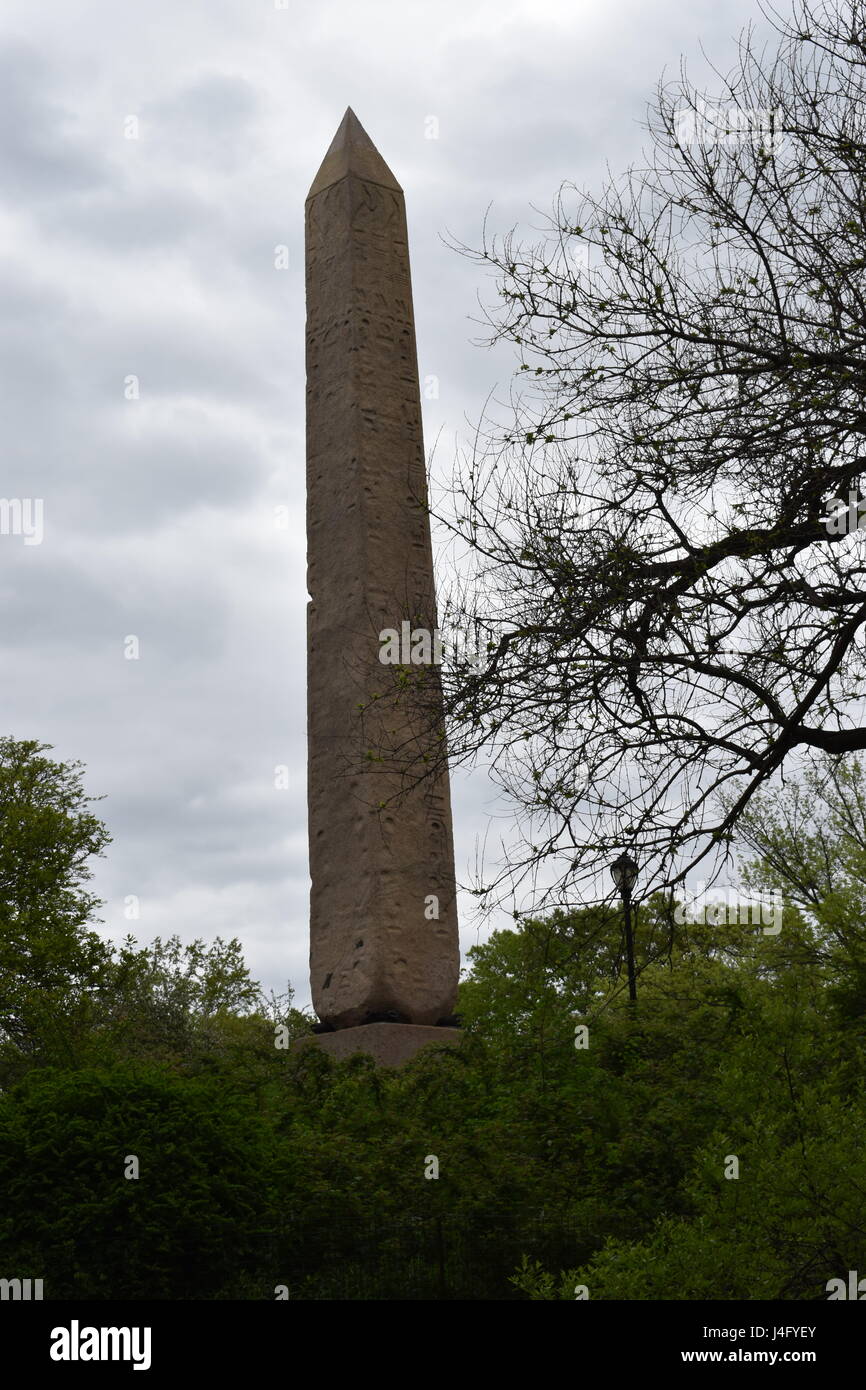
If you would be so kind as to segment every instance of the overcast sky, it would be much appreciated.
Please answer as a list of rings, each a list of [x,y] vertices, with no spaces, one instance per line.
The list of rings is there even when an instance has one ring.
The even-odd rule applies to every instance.
[[[114,838],[94,880],[108,936],[239,936],[255,978],[279,990],[291,979],[300,1005],[309,1001],[305,771],[305,636],[303,211],[306,192],[347,105],[351,105],[405,189],[409,221],[420,374],[439,377],[439,399],[424,401],[426,441],[443,476],[492,389],[506,396],[514,360],[478,346],[477,295],[493,298],[477,267],[442,244],[446,235],[477,246],[486,209],[495,232],[519,225],[530,236],[563,180],[594,186],[640,157],[646,103],[663,68],[674,76],[682,54],[700,77],[700,44],[723,70],[731,64],[739,28],[760,16],[755,0],[483,0],[400,1],[158,0],[132,7],[113,0],[5,0],[0,70],[0,329],[4,451],[0,496],[43,501],[42,544],[0,534],[3,733],[52,744],[57,757],[86,763],[86,784]],[[483,774],[454,782],[457,877],[466,882],[495,804]],[[480,937],[464,898],[463,949]],[[291,768],[288,790],[274,788],[277,765]],[[141,902],[138,921],[123,916],[130,895]],[[289,247],[288,269],[274,268],[277,246]],[[274,525],[279,506],[288,507],[288,526]]]

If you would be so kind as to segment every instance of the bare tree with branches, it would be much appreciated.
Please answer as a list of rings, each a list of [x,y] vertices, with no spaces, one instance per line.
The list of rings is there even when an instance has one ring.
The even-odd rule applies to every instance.
[[[595,196],[563,185],[544,242],[530,247],[485,236],[481,250],[458,247],[494,274],[500,302],[487,313],[493,337],[515,343],[521,359],[507,427],[485,420],[470,457],[459,461],[449,505],[433,509],[463,551],[462,576],[446,599],[444,627],[475,635],[482,659],[451,654],[442,669],[451,764],[484,757],[525,824],[526,843],[505,869],[509,886],[551,868],[542,901],[565,903],[626,845],[646,869],[642,892],[676,883],[701,858],[720,865],[753,794],[804,748],[840,755],[866,746],[858,696],[864,689],[864,532],[860,522],[866,427],[866,27],[863,0],[798,0],[791,18],[767,11],[778,41],[770,57],[748,30],[741,38],[737,65],[713,102],[691,86],[683,69],[675,84],[660,83],[650,114],[651,157]],[[411,678],[416,699],[424,681],[421,670]]]

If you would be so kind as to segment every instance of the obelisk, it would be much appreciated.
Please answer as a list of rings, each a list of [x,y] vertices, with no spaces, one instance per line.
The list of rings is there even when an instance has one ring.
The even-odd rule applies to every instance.
[[[307,390],[308,789],[311,889],[310,964],[313,1003],[333,1052],[345,1053],[351,1040],[378,1038],[383,1060],[403,1060],[427,1040],[448,1041],[460,969],[449,783],[429,711],[439,697],[439,667],[407,667],[399,695],[394,668],[381,663],[384,630],[435,631],[437,624],[405,208],[402,188],[349,108],[313,182],[306,202]],[[387,750],[411,756],[414,768],[438,767],[434,775],[406,779]],[[423,673],[425,706],[413,703],[413,681]]]

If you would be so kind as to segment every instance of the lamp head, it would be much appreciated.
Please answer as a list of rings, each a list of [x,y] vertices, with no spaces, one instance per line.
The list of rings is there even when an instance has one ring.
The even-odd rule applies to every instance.
[[[638,872],[638,864],[624,851],[610,866],[611,873],[616,887],[623,897],[630,897]]]

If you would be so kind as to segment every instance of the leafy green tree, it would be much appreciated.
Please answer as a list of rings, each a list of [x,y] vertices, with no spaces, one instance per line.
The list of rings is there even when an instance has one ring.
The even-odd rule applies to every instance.
[[[758,798],[741,821],[739,834],[756,857],[745,867],[744,882],[757,889],[779,889],[809,926],[798,934],[784,930],[779,946],[804,967],[818,973],[849,1032],[856,1032],[866,1042],[866,772],[859,758],[842,759],[826,756],[811,760],[799,779]]]
[[[782,932],[723,913],[672,925],[675,903],[660,894],[640,904],[637,920],[638,1002],[632,1010],[625,992],[622,913],[594,905],[517,921],[472,950],[459,998],[466,1031],[461,1047],[423,1053],[402,1069],[380,1069],[362,1055],[337,1064],[315,1045],[293,1050],[275,1045],[310,1029],[289,992],[266,999],[249,974],[238,940],[125,942],[95,954],[88,974],[61,933],[50,987],[20,993],[27,1012],[26,1050],[8,1035],[0,1052],[0,1181],[8,1198],[0,1218],[2,1265],[42,1272],[54,1297],[272,1298],[277,1283],[304,1299],[492,1298],[573,1299],[575,1285],[586,1284],[593,1299],[822,1298],[827,1280],[866,1266],[861,1140],[866,1114],[862,983],[866,789],[860,767],[831,762],[774,800],[759,801],[744,821],[755,858],[743,866],[746,887],[783,893]],[[36,1010],[42,994],[58,1007],[59,1027]],[[123,1176],[129,1154],[141,1162],[139,1179]],[[431,1155],[440,1167],[435,1182],[424,1176]],[[70,940],[87,928],[70,913]],[[18,914],[36,934],[39,914]]]
[[[273,1297],[273,1288],[255,1284],[255,1273],[266,1266],[268,1233],[279,1217],[274,1198],[277,1172],[270,1126],[247,1099],[212,1078],[177,1076],[154,1064],[130,1063],[65,1072],[50,1068],[31,1071],[15,1089],[0,1097],[0,1186],[4,1193],[0,1240],[4,1268],[28,1269],[45,1278],[46,1297],[104,1299],[179,1298],[245,1296]],[[138,1177],[133,1177],[129,1159],[138,1160]]]
[[[863,1061],[864,1020],[860,997],[864,925],[862,912],[864,776],[859,763],[826,760],[799,782],[757,800],[741,824],[744,838],[758,855],[743,866],[744,888],[783,890],[782,930],[777,936],[739,925],[689,924],[677,933],[669,959],[653,961],[643,970],[638,1023],[629,1031],[623,1069],[609,1039],[600,1038],[604,1069],[628,1099],[618,1140],[602,1154],[602,1186],[609,1211],[621,1183],[636,1196],[645,1182],[661,1197],[655,1216],[607,1236],[589,1259],[557,1269],[527,1254],[513,1276],[514,1286],[532,1300],[573,1299],[579,1284],[595,1299],[824,1299],[827,1282],[866,1262],[866,1225],[861,1210],[866,1178],[861,1142],[866,1120],[866,1068]]]
[[[88,925],[100,901],[84,886],[92,876],[88,860],[102,853],[111,836],[89,808],[94,799],[83,791],[81,763],[62,763],[44,756],[50,745],[7,737],[0,739],[0,1055],[72,1057],[71,1020],[85,1008],[108,960],[108,947]]]
[[[129,935],[115,952],[101,982],[93,1023],[110,1034],[113,1047],[126,1049],[130,1055],[181,1055],[190,1051],[221,1016],[246,1017],[265,1004],[260,986],[250,978],[239,940],[217,938],[209,945],[200,939],[184,944],[176,934],[165,941],[158,937],[147,946],[141,946]]]
[[[89,808],[97,799],[84,793],[82,763],[62,763],[45,756],[49,745],[0,738],[0,1085],[9,1084],[34,1064],[79,1065],[130,1057],[192,1062],[229,1051],[237,1058],[271,1057],[276,1022],[286,1022],[292,1037],[309,1030],[309,1018],[292,1007],[292,993],[267,999],[249,974],[238,940],[182,943],[177,935],[141,946],[130,936],[116,948],[90,928],[101,902],[85,886],[93,874],[88,862],[111,842],[106,827]]]

